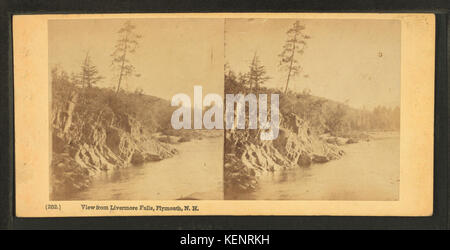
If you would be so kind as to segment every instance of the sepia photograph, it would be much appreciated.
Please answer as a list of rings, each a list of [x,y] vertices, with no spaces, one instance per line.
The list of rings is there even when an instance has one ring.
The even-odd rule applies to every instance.
[[[361,230],[448,229],[448,113],[449,12],[444,0],[414,2],[375,0],[366,5],[356,1],[239,1],[231,3],[224,1],[117,0],[101,1],[11,1],[0,6],[3,43],[0,49],[3,53],[1,112],[5,114],[2,132],[3,166],[0,171],[0,229],[13,230],[151,230],[146,240],[172,248],[276,247],[280,244],[298,245],[298,234],[291,235],[285,231],[308,230]]]
[[[353,19],[347,20],[325,19],[225,19],[225,93],[259,95],[279,94],[279,128],[278,137],[269,141],[260,141],[259,136],[261,129],[226,130],[224,169],[225,199],[289,200],[397,200],[399,196],[400,168],[400,42],[401,28],[399,20],[369,20]]]
[[[433,173],[435,22],[433,14],[291,13],[138,13],[132,14],[77,14],[17,15],[13,17],[15,185],[16,212],[18,217],[225,215],[429,216],[433,210]]]
[[[171,125],[171,116],[175,109],[171,104],[172,96],[178,93],[193,93],[194,85],[202,84],[205,91],[223,94],[223,20],[211,19],[90,19],[86,20],[49,20],[49,79],[51,87],[51,112],[52,158],[50,170],[50,200],[132,200],[223,199],[223,131],[200,129],[174,129]]]

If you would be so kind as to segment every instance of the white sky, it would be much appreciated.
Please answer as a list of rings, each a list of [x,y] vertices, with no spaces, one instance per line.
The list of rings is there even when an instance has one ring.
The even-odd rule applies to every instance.
[[[372,108],[377,105],[395,106],[400,105],[400,22],[395,20],[361,20],[299,19],[305,27],[304,33],[310,35],[304,55],[297,58],[304,69],[304,73],[310,77],[306,78],[300,76],[290,81],[289,88],[300,92],[305,88],[310,89],[314,95],[325,97],[339,101],[348,100],[351,106]],[[256,50],[271,79],[267,82],[267,86],[279,88],[285,86],[287,73],[279,70],[279,56],[286,38],[286,32],[296,20],[288,19],[227,19],[225,24],[226,36],[225,59],[234,71],[246,71]],[[381,51],[382,57],[378,56]]]
[[[204,94],[209,93],[223,94],[223,27],[224,23],[222,19],[132,19],[131,21],[136,27],[136,32],[143,35],[135,54],[129,58],[136,69],[136,73],[142,74],[139,78],[134,77],[128,80],[128,90],[134,91],[138,87],[142,87],[145,93],[170,100],[176,93],[184,93],[193,95],[193,85],[202,85]],[[50,67],[57,64],[69,72],[78,71],[87,51],[100,73],[107,78],[98,86],[105,87],[116,86],[117,84],[110,67],[112,54],[117,37],[117,31],[125,21],[124,19],[89,19],[87,20],[55,20],[49,21],[49,63]],[[126,84],[121,85],[126,89]]]
[[[234,71],[246,71],[256,50],[271,79],[266,85],[279,88],[285,85],[286,73],[278,70],[278,56],[286,39],[285,33],[295,20],[289,19],[227,19],[224,24],[224,19],[131,19],[137,27],[136,31],[143,36],[136,54],[130,58],[141,77],[128,80],[127,84],[121,85],[131,90],[142,87],[146,93],[170,100],[177,93],[184,93],[192,95],[194,85],[203,85],[203,93],[223,93],[223,65],[226,60]],[[400,102],[400,22],[393,20],[361,20],[299,19],[306,26],[305,33],[311,36],[304,54],[299,60],[309,78],[297,77],[290,82],[290,89],[298,91],[308,88],[315,95],[339,101],[348,100],[351,106],[372,108],[377,105],[397,106]],[[86,20],[49,20],[49,66],[59,65],[70,73],[78,71],[87,51],[100,73],[107,78],[100,83],[100,87],[110,87],[116,85],[110,66],[113,48],[117,39],[117,31],[125,20],[121,19],[90,19]]]

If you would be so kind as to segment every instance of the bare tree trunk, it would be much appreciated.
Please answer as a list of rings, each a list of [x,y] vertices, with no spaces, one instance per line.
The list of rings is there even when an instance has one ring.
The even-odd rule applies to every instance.
[[[291,60],[291,64],[289,70],[286,84],[284,93],[286,94],[287,93],[288,85],[290,78],[291,72],[292,62]]]
[[[249,82],[250,84],[249,89],[250,87],[250,93],[252,92],[253,88],[253,84],[255,80],[256,68],[256,59],[257,55],[256,51],[255,51],[251,66]]]
[[[123,60],[120,73],[119,78],[118,84],[116,92],[116,94],[119,92],[120,88],[121,81],[122,79],[122,75],[124,63],[124,62]]]
[[[290,59],[290,63],[288,75],[285,89],[284,93],[286,94],[288,89],[288,84],[290,79],[292,68],[293,63],[294,59],[295,52],[296,46],[296,36],[294,36],[293,47],[292,54]]]
[[[126,59],[127,49],[128,45],[127,47],[128,39],[128,33],[127,35],[124,42],[125,43],[124,46],[124,53],[122,59],[121,69],[119,77],[118,86],[116,91],[116,95],[118,93],[120,89],[120,85],[122,80],[124,67],[125,59]]]
[[[78,93],[74,92],[71,98],[71,100],[69,100],[69,103],[67,111],[67,117],[65,125],[63,130],[64,134],[68,132],[72,123],[73,113],[73,112],[75,108],[78,97]]]

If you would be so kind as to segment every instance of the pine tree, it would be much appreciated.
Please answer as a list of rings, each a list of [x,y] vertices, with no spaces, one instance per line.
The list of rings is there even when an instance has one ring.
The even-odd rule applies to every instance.
[[[267,76],[266,75],[266,71],[264,66],[262,65],[256,52],[255,52],[254,56],[250,65],[248,74],[247,75],[247,81],[249,85],[250,93],[253,89],[254,86],[256,90],[257,92],[261,86],[268,80],[271,78]]]
[[[287,77],[284,93],[287,93],[289,82],[291,78],[296,76],[303,70],[296,58],[297,55],[302,55],[306,46],[306,40],[310,38],[310,37],[302,32],[306,28],[297,20],[290,29],[286,33],[288,37],[283,47],[283,50],[279,56],[281,59],[279,64],[281,69],[288,72]]]
[[[136,26],[127,21],[118,31],[119,38],[116,43],[114,52],[111,55],[113,59],[112,64],[113,69],[118,72],[118,82],[117,86],[116,93],[118,93],[120,89],[122,81],[133,74],[135,67],[130,63],[129,58],[130,55],[135,53],[136,49],[138,45],[138,41],[142,36],[136,33],[135,32]],[[136,75],[137,78],[140,75]]]
[[[97,69],[95,65],[93,65],[90,58],[89,53],[86,53],[85,59],[82,64],[81,67],[81,71],[78,76],[74,76],[72,77],[75,82],[81,85],[82,89],[86,87],[90,88],[96,85],[99,81],[103,79],[105,77],[100,76]]]

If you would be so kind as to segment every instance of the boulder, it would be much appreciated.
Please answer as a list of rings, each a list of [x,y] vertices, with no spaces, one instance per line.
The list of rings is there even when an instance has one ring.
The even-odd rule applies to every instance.
[[[305,152],[303,152],[299,157],[297,163],[300,166],[310,166],[312,163],[312,158]]]
[[[332,144],[340,146],[345,145],[347,141],[347,139],[340,137],[328,137],[326,140],[326,142]]]
[[[132,164],[137,165],[141,164],[145,162],[145,158],[144,157],[140,151],[135,151],[133,155],[132,154],[131,162]]]
[[[345,145],[347,143],[347,139],[342,137],[337,137],[336,142],[337,140],[337,145],[340,146]]]
[[[353,138],[351,138],[347,140],[346,144],[351,144],[358,143],[358,140]]]
[[[184,142],[188,142],[191,141],[191,138],[187,136],[185,136],[181,137],[178,141],[180,143]]]
[[[159,137],[158,139],[159,141],[164,143],[175,144],[179,143],[179,142],[181,138],[177,136],[171,136],[167,135],[165,136]]]
[[[329,161],[329,159],[327,157],[323,155],[313,154],[312,157],[312,162],[317,163],[325,163]]]

